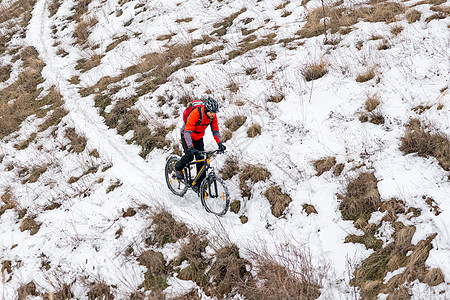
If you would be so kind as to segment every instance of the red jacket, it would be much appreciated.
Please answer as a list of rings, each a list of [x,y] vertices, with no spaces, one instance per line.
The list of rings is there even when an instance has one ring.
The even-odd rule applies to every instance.
[[[196,125],[200,118],[198,109],[193,109],[188,118],[181,130],[182,135],[184,135],[185,140],[188,147],[192,147],[192,140],[197,141],[201,139],[204,136],[206,128],[211,124],[211,129],[215,140],[218,144],[221,141],[220,136],[217,116],[215,114],[212,120],[209,119],[205,112],[203,104],[201,107],[201,111],[203,115],[202,122],[198,125]]]

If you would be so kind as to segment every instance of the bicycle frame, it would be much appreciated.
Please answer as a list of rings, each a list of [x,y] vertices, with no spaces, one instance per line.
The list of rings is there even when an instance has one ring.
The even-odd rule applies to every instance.
[[[210,152],[200,152],[201,155],[206,155],[206,157],[202,159],[196,160],[189,163],[185,166],[186,171],[187,169],[187,175],[186,173],[187,180],[190,186],[194,186],[197,182],[197,181],[202,175],[208,171],[208,170],[213,169],[210,165],[210,160],[211,156],[218,150]],[[195,165],[198,163],[202,163],[202,166],[200,170],[196,176],[193,180],[191,180],[192,176],[191,175],[191,166]]]

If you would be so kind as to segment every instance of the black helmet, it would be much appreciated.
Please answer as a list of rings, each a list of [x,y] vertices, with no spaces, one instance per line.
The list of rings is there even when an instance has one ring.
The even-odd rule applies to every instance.
[[[217,113],[219,110],[219,106],[216,100],[211,97],[208,97],[205,101],[204,103],[205,107],[206,110],[210,112]]]

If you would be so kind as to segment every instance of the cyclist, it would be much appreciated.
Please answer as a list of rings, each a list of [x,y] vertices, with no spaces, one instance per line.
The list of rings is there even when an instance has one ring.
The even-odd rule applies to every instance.
[[[211,125],[212,134],[219,147],[219,151],[224,152],[226,148],[221,141],[218,124],[218,120],[216,114],[219,110],[219,106],[216,100],[210,97],[208,97],[200,108],[201,109],[193,109],[181,129],[181,140],[183,149],[185,154],[175,165],[176,176],[179,180],[183,180],[184,176],[182,171],[186,164],[192,161],[194,157],[198,160],[203,158],[202,155],[199,155],[199,151],[204,151],[204,145],[203,138],[206,128]],[[193,190],[197,190],[203,178],[199,178]],[[197,175],[200,170],[201,163],[197,164]]]

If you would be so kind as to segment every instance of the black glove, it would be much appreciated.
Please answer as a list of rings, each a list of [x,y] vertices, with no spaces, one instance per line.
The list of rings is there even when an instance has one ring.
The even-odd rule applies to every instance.
[[[220,142],[218,144],[219,150],[218,148],[219,152],[223,152],[222,153],[226,150],[226,146],[222,144],[224,143]]]
[[[189,150],[192,155],[195,156],[199,155],[199,151],[198,150],[194,148],[190,148]]]

